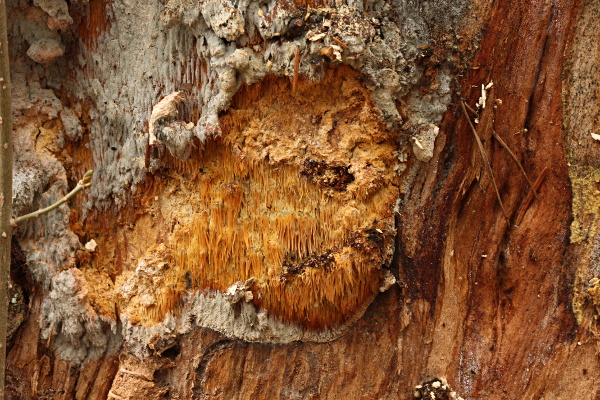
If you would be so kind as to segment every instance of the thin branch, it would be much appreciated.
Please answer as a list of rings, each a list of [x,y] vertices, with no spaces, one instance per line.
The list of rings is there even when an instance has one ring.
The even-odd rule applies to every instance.
[[[493,130],[493,137],[505,148],[519,168],[527,181],[531,188],[533,188],[533,184],[529,178],[522,165],[515,155],[504,140]],[[463,102],[464,106],[470,111],[477,117],[479,117],[478,112],[476,111],[467,104]],[[537,194],[534,189],[534,195],[537,200]]]
[[[335,37],[332,37],[333,41],[334,41],[343,48],[347,50],[350,48],[341,40]]]
[[[493,132],[493,136],[508,152],[516,164],[517,164],[523,175],[532,189],[533,190],[533,194],[537,200],[537,194],[533,184],[526,173],[522,165],[519,161],[516,156],[511,150],[501,137],[494,131]]]
[[[530,205],[533,200],[532,192],[530,192],[523,203],[517,214],[517,217],[515,221],[515,226],[519,226],[524,216]],[[545,177],[549,171],[549,167],[545,167],[540,174],[536,180],[532,187],[533,193],[537,191],[541,185]]]
[[[482,144],[478,134],[469,117],[466,108],[465,103],[461,98],[461,105],[472,131],[478,145],[479,150],[486,166],[490,175],[492,183],[504,216],[507,220],[509,219],[507,215],[506,211],[503,205],[499,191],[497,186],[495,180],[491,166],[488,160],[486,155]]]
[[[467,104],[463,102],[466,108],[470,111],[477,117],[479,117],[479,113],[475,110],[472,108]]]
[[[93,174],[93,170],[89,170],[84,176],[78,183],[76,187],[68,194],[58,201],[50,206],[25,215],[17,218],[13,221],[13,225],[15,226],[24,221],[36,218],[53,210],[57,208],[68,201],[76,195],[80,191],[91,186],[91,179]]]

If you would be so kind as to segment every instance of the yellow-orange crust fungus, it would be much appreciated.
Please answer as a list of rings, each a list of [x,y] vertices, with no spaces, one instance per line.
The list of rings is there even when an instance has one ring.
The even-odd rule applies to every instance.
[[[186,295],[224,292],[235,283],[253,278],[244,299],[274,317],[314,330],[343,324],[375,297],[385,274],[384,265],[391,261],[395,231],[393,209],[399,194],[395,135],[386,129],[358,75],[348,67],[328,71],[325,79],[317,83],[299,81],[297,93],[292,92],[289,80],[273,77],[239,90],[226,114],[221,117],[223,135],[198,146],[184,163],[165,152],[162,156],[163,168],[152,175],[135,197],[135,206],[121,212],[108,230],[96,225],[98,249],[92,263],[114,275],[119,312],[126,313],[134,324],[151,325],[162,321],[168,312],[177,313]]]

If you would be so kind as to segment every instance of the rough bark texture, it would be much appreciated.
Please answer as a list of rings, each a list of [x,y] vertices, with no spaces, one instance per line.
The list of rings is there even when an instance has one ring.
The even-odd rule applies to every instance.
[[[10,3],[15,107],[15,212],[21,214],[60,199],[86,170],[95,169],[92,191],[68,205],[20,229],[13,247],[12,278],[24,292],[14,296],[12,316],[21,323],[11,338],[7,378],[8,398],[99,399],[179,398],[392,399],[419,397],[478,399],[535,398],[597,398],[600,291],[600,243],[598,225],[600,143],[590,133],[599,133],[599,1],[348,2],[343,4],[288,2],[171,1],[149,5],[138,1],[47,1]],[[477,129],[491,164],[508,219],[504,217],[459,100],[475,108],[485,90],[487,103],[477,109]],[[530,188],[508,153],[493,137],[494,132],[508,144],[532,180],[543,179],[536,200],[526,202]]]
[[[4,398],[6,357],[6,338],[9,332],[8,313],[9,279],[9,274],[11,262],[11,250],[12,228],[11,224],[12,214],[12,166],[13,162],[12,145],[12,112],[9,58],[7,35],[7,26],[6,3],[2,2],[0,6],[0,128],[0,339],[0,388],[0,398]]]

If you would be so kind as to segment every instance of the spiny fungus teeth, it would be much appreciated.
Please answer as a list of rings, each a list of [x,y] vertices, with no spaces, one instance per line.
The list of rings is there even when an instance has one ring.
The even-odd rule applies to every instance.
[[[129,294],[120,297],[119,308],[140,325],[161,322],[168,312],[176,312],[187,294],[217,292],[228,293],[233,303],[246,300],[275,318],[312,329],[319,329],[344,323],[375,296],[387,274],[381,266],[390,262],[395,232],[393,211],[398,195],[398,175],[393,171],[397,163],[394,135],[381,124],[371,102],[369,92],[360,84],[357,74],[347,68],[332,71],[323,82],[303,86],[293,97],[287,80],[272,77],[239,91],[227,115],[222,116],[223,136],[203,143],[185,163],[166,154],[162,158],[165,173],[149,181],[132,219],[141,223],[119,230],[118,235],[126,239],[130,250],[119,252],[129,258],[146,245],[148,238],[161,246],[140,255],[139,271],[132,275],[130,266],[123,264],[128,283],[118,279],[116,285]],[[162,258],[161,272],[150,271],[152,257]],[[152,227],[159,233],[146,235],[148,213],[152,216]],[[142,294],[151,295],[155,302],[143,303]]]

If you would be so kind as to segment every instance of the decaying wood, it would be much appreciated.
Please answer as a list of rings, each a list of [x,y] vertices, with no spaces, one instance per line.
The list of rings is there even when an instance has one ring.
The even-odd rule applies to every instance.
[[[88,92],[66,87],[42,107],[34,83],[27,84],[22,71],[34,71],[32,57],[17,69],[21,98],[17,107],[19,168],[46,168],[54,180],[31,183],[38,197],[28,199],[22,182],[15,203],[23,209],[61,197],[67,182],[94,167],[99,183],[71,202],[72,213],[40,218],[18,238],[35,283],[21,285],[27,293],[29,314],[10,342],[7,375],[7,398],[98,399],[185,399],[325,398],[410,399],[417,393],[454,393],[464,399],[597,398],[600,280],[597,220],[600,146],[589,134],[599,132],[593,116],[600,108],[594,85],[598,71],[599,2],[457,1],[468,13],[459,35],[448,35],[439,24],[430,24],[431,43],[420,45],[414,66],[424,73],[409,91],[394,99],[402,83],[391,62],[377,65],[382,75],[399,78],[373,83],[377,76],[357,58],[348,60],[356,44],[351,35],[389,41],[399,21],[372,20],[369,13],[379,5],[364,3],[359,18],[339,5],[323,11],[324,2],[296,2],[285,33],[267,25],[276,13],[288,12],[272,3],[244,11],[258,22],[251,36],[237,11],[218,21],[211,2],[172,1],[146,9],[166,27],[152,41],[201,28],[193,18],[201,18],[215,41],[210,59],[200,54],[204,42],[179,40],[186,57],[172,51],[158,76],[127,76],[126,55],[109,68],[94,65],[97,53],[108,57],[115,42],[127,49],[129,29],[118,31],[120,17],[130,11],[125,3],[92,0],[80,9],[68,8],[77,18],[56,14],[50,19],[41,8],[15,9],[26,20],[64,27],[79,23],[77,44],[66,41],[64,57],[51,52],[35,54],[52,76],[52,60],[93,86]],[[290,174],[280,192],[296,184],[294,170],[315,188],[298,194],[297,202],[320,200],[356,207],[385,193],[368,234],[330,243],[332,249],[352,247],[343,254],[325,253],[299,262],[296,254],[284,254],[285,270],[272,282],[290,302],[260,302],[258,287],[272,277],[217,281],[237,266],[230,260],[222,274],[210,274],[213,298],[230,288],[240,291],[237,301],[214,303],[238,319],[244,319],[257,343],[240,339],[221,326],[201,325],[203,314],[190,312],[192,293],[206,276],[177,269],[194,245],[169,248],[179,238],[204,241],[203,224],[188,225],[194,208],[224,211],[218,222],[198,214],[214,232],[231,220],[222,204],[242,205],[243,194],[252,193],[265,217],[282,202],[258,203],[276,183],[263,186],[237,177]],[[195,124],[195,151],[185,162],[157,150],[151,160],[145,123],[128,119],[143,104],[147,120],[160,97],[186,90],[186,101],[170,108],[168,117]],[[441,95],[444,75],[453,77],[453,90],[473,105],[484,83],[494,81],[493,97],[479,119],[476,144],[460,97],[450,98],[441,122],[419,121],[414,111]],[[324,279],[357,254],[364,258],[352,265],[371,286],[361,296],[344,293],[321,297],[309,277]],[[271,307],[303,337],[329,337],[335,341],[296,340],[286,343],[261,310]],[[38,252],[46,236],[67,220],[69,236],[59,238],[74,256]],[[119,87],[120,97],[110,97],[93,79],[122,75],[147,89]],[[395,218],[394,258],[385,267],[369,268],[387,258],[371,244],[393,237],[381,224]],[[312,309],[292,290],[304,284],[315,289]],[[390,190],[397,182],[401,199],[394,214],[388,214]],[[327,236],[336,226],[321,231],[295,217],[294,227]],[[397,281],[369,302],[384,277],[392,273]],[[224,228],[215,243],[236,243],[238,237]],[[325,299],[332,299],[348,315],[333,317]],[[415,158],[408,137],[433,156]],[[277,48],[268,62],[257,56],[265,45]],[[485,170],[480,155],[486,154],[496,183]],[[61,261],[51,277],[41,267]],[[304,243],[291,234],[289,247],[303,248]],[[319,328],[343,325],[332,337]],[[214,168],[225,165],[236,173],[219,175]],[[93,238],[99,245],[91,250],[79,245]],[[266,234],[259,245],[278,249]],[[347,31],[315,25],[324,21]],[[50,314],[63,318],[51,326]],[[225,51],[242,43],[246,50]],[[311,151],[322,159],[302,158]],[[522,174],[539,178],[533,185]],[[197,258],[210,256],[199,247]],[[53,303],[49,292],[66,304]],[[63,104],[56,113],[48,104]],[[78,53],[86,63],[68,57]],[[95,103],[92,94],[108,100]],[[456,65],[446,61],[457,53]],[[197,200],[211,191],[218,195]]]

